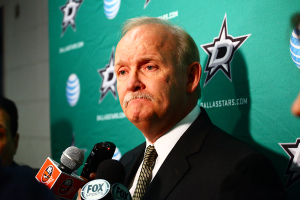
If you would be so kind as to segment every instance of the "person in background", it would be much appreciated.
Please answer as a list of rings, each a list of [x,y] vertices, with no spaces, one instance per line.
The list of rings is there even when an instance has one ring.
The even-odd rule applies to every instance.
[[[0,95],[0,199],[3,200],[21,199],[26,200],[57,200],[53,192],[44,185],[38,182],[35,178],[35,176],[38,171],[27,166],[19,166],[13,159],[18,147],[19,138],[18,129],[18,114],[16,106],[14,102]]]
[[[13,166],[15,167],[1,166],[0,164],[0,200],[58,200],[52,191],[44,185],[36,180],[34,175],[32,169],[27,166]]]
[[[17,133],[18,129],[18,114],[16,106],[14,102],[2,96],[0,98],[0,161],[1,165],[6,166],[17,166],[13,159],[17,151],[19,139],[19,134]]]

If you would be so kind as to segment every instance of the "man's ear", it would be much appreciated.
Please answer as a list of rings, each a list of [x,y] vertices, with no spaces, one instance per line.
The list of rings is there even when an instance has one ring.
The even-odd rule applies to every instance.
[[[196,62],[194,62],[188,66],[187,71],[187,84],[186,89],[187,93],[191,93],[194,92],[199,84],[202,72],[200,63]]]

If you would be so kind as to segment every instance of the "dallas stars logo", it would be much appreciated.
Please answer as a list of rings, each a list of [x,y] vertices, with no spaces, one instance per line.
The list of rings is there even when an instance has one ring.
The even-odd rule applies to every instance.
[[[76,31],[75,22],[75,18],[78,10],[83,1],[84,0],[73,1],[75,0],[68,0],[65,5],[60,7],[60,9],[64,15],[62,25],[62,31],[61,36],[63,36],[63,35],[66,30],[69,24],[72,28],[75,32]]]
[[[144,9],[145,9],[150,2],[152,0],[145,0]]]
[[[297,138],[296,142],[294,143],[279,143],[281,146],[289,156],[290,158],[290,160],[287,168],[285,174],[289,176],[289,177],[288,181],[286,185],[286,189],[293,185],[295,183],[300,180],[300,138]]]
[[[116,91],[116,87],[117,79],[114,70],[114,48],[113,46],[109,62],[104,69],[99,69],[98,72],[102,78],[102,82],[100,90],[101,95],[99,100],[99,104],[101,103],[103,99],[110,90],[116,100],[117,98]]]
[[[231,73],[230,64],[234,55],[234,54],[237,50],[246,40],[251,34],[246,35],[238,37],[235,37],[235,38],[230,35],[228,35],[226,13],[221,28],[221,29],[218,37],[213,39],[215,40],[211,43],[202,45],[201,46],[203,49],[209,56],[205,69],[205,71],[207,74],[204,86],[208,83],[219,70],[222,70],[225,75],[227,76],[230,81],[232,81]]]

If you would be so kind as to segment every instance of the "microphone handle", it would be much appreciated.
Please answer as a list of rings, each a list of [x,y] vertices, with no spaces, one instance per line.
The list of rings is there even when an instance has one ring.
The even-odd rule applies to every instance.
[[[116,146],[113,143],[109,142],[103,142],[95,144],[93,148],[84,165],[84,167],[80,176],[81,176],[89,180],[91,180],[90,177],[89,177],[92,172],[96,172],[99,165],[102,161],[112,158],[115,151]]]
[[[72,171],[72,170],[67,167],[61,163],[60,163],[58,167],[61,171],[71,175]]]

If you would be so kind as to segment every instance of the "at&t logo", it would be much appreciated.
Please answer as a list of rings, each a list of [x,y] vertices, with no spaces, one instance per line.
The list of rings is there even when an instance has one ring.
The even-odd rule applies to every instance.
[[[291,56],[293,61],[299,69],[300,67],[300,25],[299,23],[298,27],[293,30],[292,35],[290,41],[290,48]]]
[[[104,10],[105,14],[108,19],[112,19],[115,18],[118,13],[120,7],[121,1],[122,0],[104,0]]]
[[[80,93],[80,83],[78,78],[76,74],[71,74],[68,79],[67,82],[66,90],[66,94],[67,100],[70,106],[72,106],[72,107],[76,105],[79,99]]]

